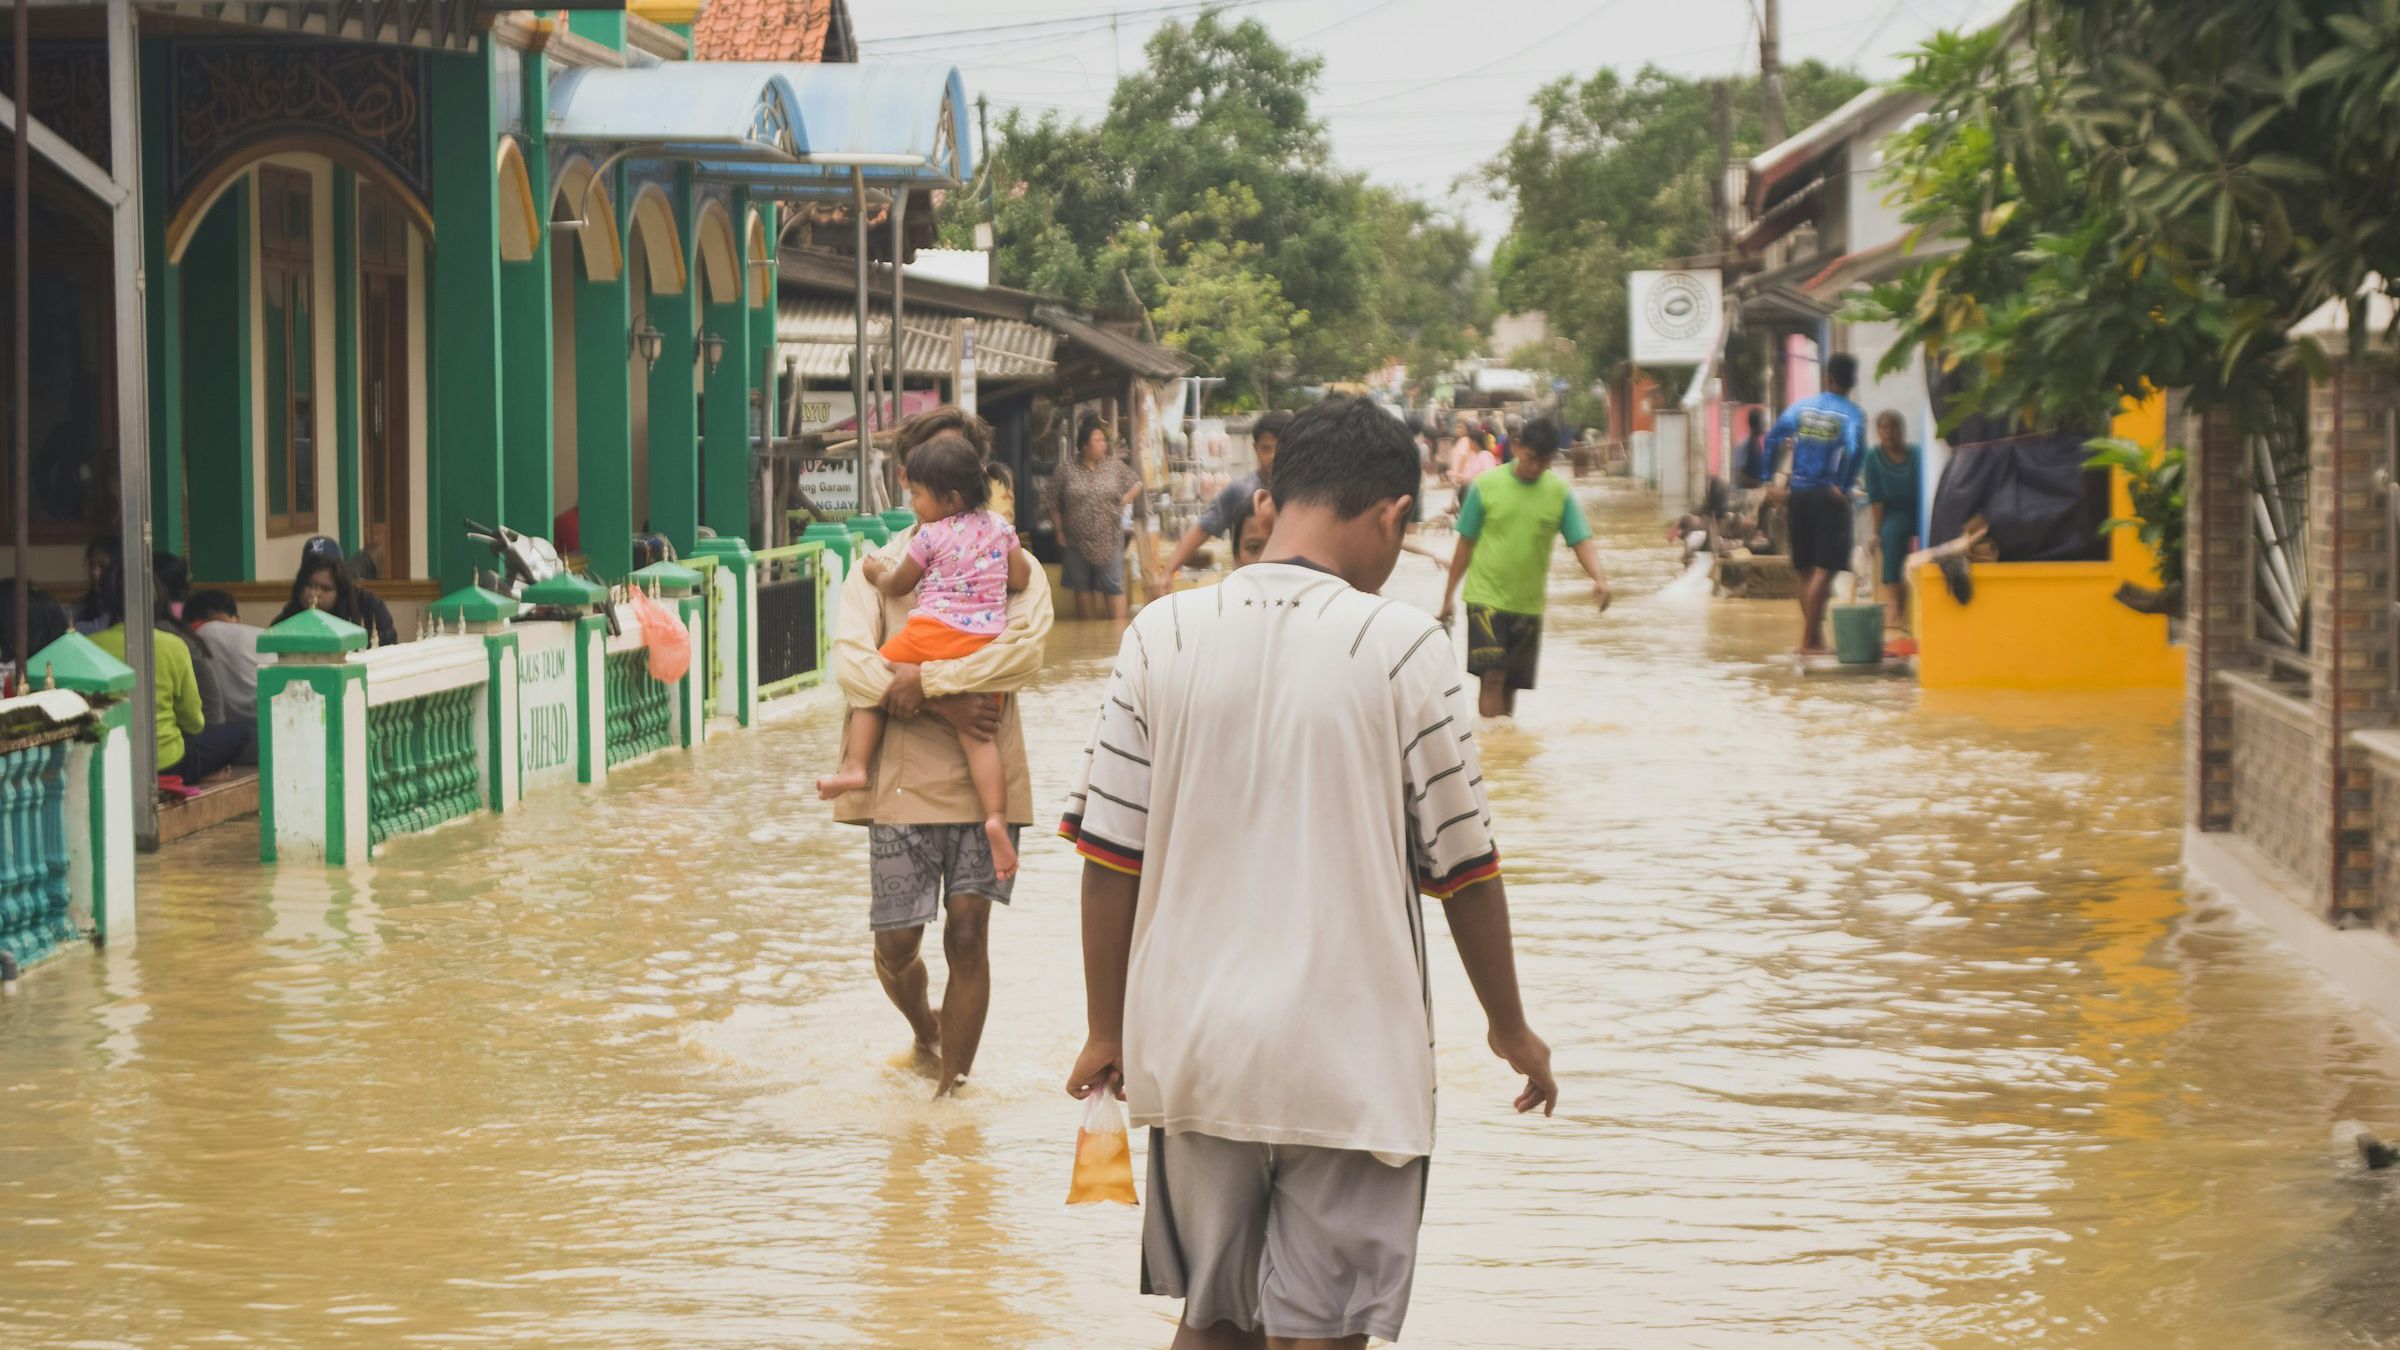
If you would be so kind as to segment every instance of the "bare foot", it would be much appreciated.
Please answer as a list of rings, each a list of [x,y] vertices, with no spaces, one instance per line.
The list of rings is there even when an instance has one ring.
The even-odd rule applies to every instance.
[[[938,1080],[942,1071],[938,1042],[914,1041],[909,1048],[893,1056],[889,1061],[890,1067],[907,1071],[928,1079]]]
[[[983,823],[993,858],[996,878],[1001,881],[1010,881],[1019,869],[1019,858],[1004,819],[995,815]]]
[[[833,800],[847,793],[864,789],[868,786],[869,774],[864,768],[845,768],[837,773],[820,777],[816,785],[821,800]]]

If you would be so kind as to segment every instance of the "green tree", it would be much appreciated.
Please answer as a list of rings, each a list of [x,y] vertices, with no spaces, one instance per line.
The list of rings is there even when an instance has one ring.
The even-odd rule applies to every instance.
[[[2252,430],[2293,439],[2295,373],[2323,367],[2323,353],[2285,336],[2294,323],[2331,299],[2355,299],[2373,275],[2400,278],[2400,121],[2389,114],[2400,80],[2400,0],[2037,0],[1999,28],[1969,37],[1940,36],[1922,51],[1908,82],[1934,99],[1929,116],[1893,149],[1893,181],[1921,235],[1959,239],[1958,249],[1875,291],[1861,313],[1892,319],[1961,383],[1960,411],[2008,417],[2030,427],[2097,427],[2123,398],[2151,388],[2184,388],[2197,404],[2235,407]]]
[[[1544,86],[1532,96],[1531,114],[1493,165],[1515,200],[1512,227],[1494,256],[1499,299],[1508,309],[1546,311],[1553,332],[1573,342],[1584,364],[1577,383],[1615,372],[1627,360],[1626,274],[1677,258],[1716,253],[1722,243],[1709,188],[1716,166],[1715,94],[1711,84],[1647,67],[1630,78],[1605,69],[1580,82],[1565,78]],[[1788,71],[1785,88],[1792,125],[1805,126],[1859,93],[1865,82],[1856,74],[1808,61]],[[1763,149],[1755,80],[1725,81],[1733,156],[1738,163]]]
[[[1090,306],[1139,299],[1170,342],[1262,400],[1275,370],[1317,379],[1351,378],[1391,359],[1430,359],[1464,352],[1488,300],[1469,231],[1423,205],[1334,170],[1323,126],[1310,109],[1322,63],[1281,48],[1258,22],[1230,22],[1213,14],[1160,29],[1148,46],[1146,67],[1118,82],[1106,117],[1091,127],[1013,112],[999,120],[990,150],[998,278]],[[1216,322],[1260,324],[1256,331],[1214,335],[1192,303],[1200,293],[1242,300]],[[965,244],[982,205],[955,199],[944,207],[944,241]],[[1158,313],[1172,301],[1190,321],[1168,324]]]

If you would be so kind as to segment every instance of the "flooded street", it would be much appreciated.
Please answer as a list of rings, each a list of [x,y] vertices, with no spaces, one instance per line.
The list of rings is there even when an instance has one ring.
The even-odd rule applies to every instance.
[[[1564,1104],[1555,1120],[1514,1118],[1463,975],[1434,924],[1441,1130],[1407,1344],[1431,1346],[2336,1346],[2400,1342],[2400,1205],[2387,1178],[2361,1172],[2337,1122],[2400,1126],[2400,1060],[2372,1027],[2254,929],[2179,890],[2179,705],[2173,697],[1922,696],[1905,680],[1798,678],[1772,658],[1793,640],[1789,606],[1685,594],[1646,502],[1588,492],[1621,600],[1604,620],[1590,614],[1562,554],[1540,689],[1483,746],[1534,1024],[1554,1045]],[[140,944],[42,967],[0,1011],[0,1306],[12,1343],[49,1345],[1164,1346],[1174,1305],[1135,1294],[1137,1215],[1062,1206],[1078,1109],[1059,1089],[1083,1034],[1074,855],[1059,839],[1031,833],[1016,905],[993,919],[993,1017],[968,1095],[937,1106],[893,1059],[908,1041],[870,969],[863,833],[830,825],[808,784],[834,760],[837,718],[826,706],[513,813],[394,842],[373,867],[260,869],[251,821],[144,861]],[[1063,801],[1115,645],[1106,625],[1063,624],[1023,711],[1043,814]],[[1393,590],[1431,609],[1435,568],[1405,556]]]

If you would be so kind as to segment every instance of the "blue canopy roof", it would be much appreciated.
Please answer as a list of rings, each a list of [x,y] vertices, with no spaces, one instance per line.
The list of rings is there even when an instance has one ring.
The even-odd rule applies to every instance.
[[[697,63],[699,68],[780,78],[795,93],[801,152],[794,161],[757,162],[730,155],[697,154],[697,172],[702,179],[740,184],[767,198],[848,198],[854,168],[870,187],[893,190],[963,186],[975,172],[964,83],[955,66],[894,62],[862,64]]]
[[[752,166],[767,163],[796,163],[805,143],[800,99],[780,66],[680,62],[630,69],[580,68],[562,73],[551,88],[548,134],[556,140],[585,141],[654,150],[661,156]]]

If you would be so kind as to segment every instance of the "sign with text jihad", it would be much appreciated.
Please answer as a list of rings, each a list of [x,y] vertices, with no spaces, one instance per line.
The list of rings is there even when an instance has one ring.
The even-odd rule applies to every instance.
[[[527,791],[576,781],[576,730],[579,707],[573,643],[578,629],[574,623],[518,623],[518,693],[521,781]]]
[[[1689,366],[1706,362],[1717,350],[1723,318],[1721,273],[1715,268],[1671,271],[1638,271],[1628,274],[1628,289],[1631,356],[1638,365]]]

